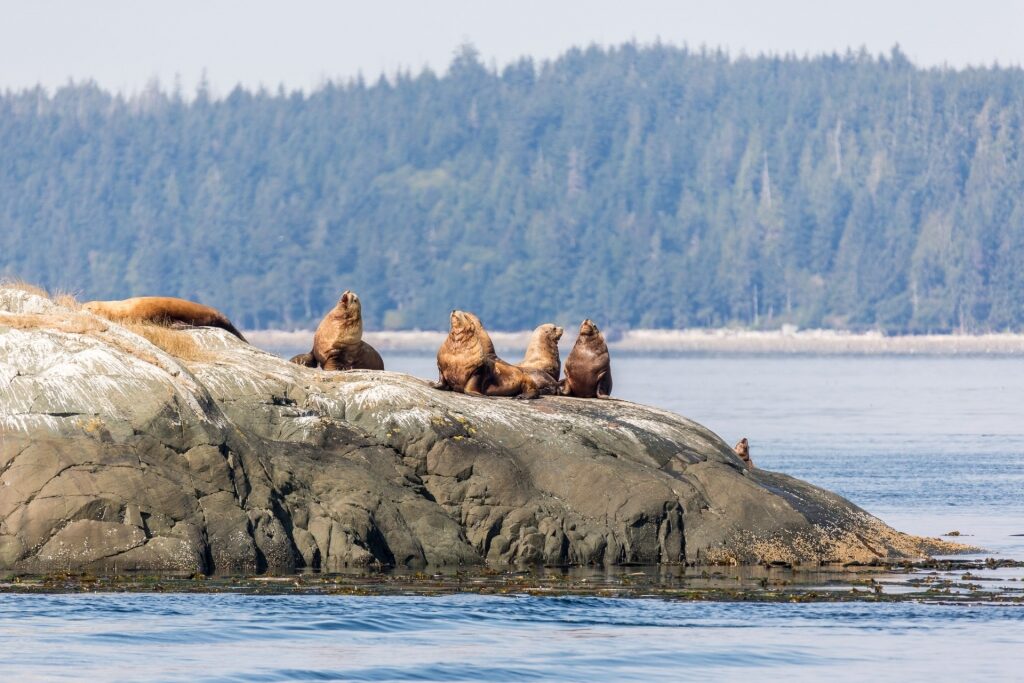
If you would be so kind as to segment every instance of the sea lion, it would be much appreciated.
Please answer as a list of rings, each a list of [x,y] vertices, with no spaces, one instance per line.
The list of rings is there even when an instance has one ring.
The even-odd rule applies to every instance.
[[[450,314],[450,331],[437,354],[439,380],[431,385],[435,388],[470,394],[528,399],[537,398],[543,393],[555,393],[557,384],[544,372],[519,368],[496,357],[491,339],[477,316],[471,313],[455,310]]]
[[[488,348],[489,339],[475,315],[454,309],[450,315],[450,332],[437,352],[437,363],[440,379],[431,385],[437,389],[469,394],[482,394],[481,385],[485,377],[489,376],[492,371],[494,359],[493,344]]]
[[[560,384],[559,394],[584,398],[609,398],[612,388],[612,378],[609,353],[603,336],[592,320],[586,319],[581,324],[579,334],[573,348],[564,365],[565,377]]]
[[[564,331],[562,328],[550,323],[539,325],[533,332],[523,360],[517,367],[529,370],[537,370],[547,373],[554,381],[558,381],[561,368],[561,363],[559,355],[558,343]]]
[[[320,322],[315,333],[311,352],[293,357],[291,361],[309,367],[320,367],[329,371],[358,369],[385,370],[381,356],[372,346],[362,340],[363,328],[361,313],[361,305],[358,295],[346,289],[339,298],[338,303]]]
[[[734,451],[740,459],[744,461],[748,469],[754,469],[754,466],[750,457],[750,453],[748,440],[745,436],[734,446]]]
[[[174,326],[217,327],[225,330],[242,340],[247,341],[225,315],[211,307],[187,300],[171,297],[134,297],[123,300],[109,301],[91,301],[83,304],[83,309],[114,322],[148,322],[161,325]]]
[[[513,397],[523,399],[536,399],[542,394],[557,394],[557,382],[546,371],[530,368],[526,368],[508,363],[496,355],[492,340],[478,317],[468,311],[465,315],[473,322],[482,349],[490,361],[486,368],[486,372],[480,374],[480,389],[484,395],[499,397]],[[557,345],[555,351],[557,356]]]
[[[557,382],[545,371],[525,369],[508,363],[494,356],[489,373],[483,376],[482,390],[485,395],[500,397],[513,397],[521,399],[534,399],[543,394],[556,394],[558,386]]]

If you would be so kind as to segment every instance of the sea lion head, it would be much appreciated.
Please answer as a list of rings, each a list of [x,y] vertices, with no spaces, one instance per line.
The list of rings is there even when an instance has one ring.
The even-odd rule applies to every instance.
[[[562,327],[549,323],[547,323],[540,326],[538,329],[545,338],[556,344],[560,339],[564,331]]]
[[[579,331],[579,335],[583,337],[588,337],[600,334],[600,331],[594,322],[588,318],[581,323]]]
[[[361,321],[361,303],[358,295],[350,290],[345,290],[341,295],[336,305],[334,313],[350,321]]]
[[[334,324],[332,338],[335,342],[355,343],[362,339],[363,327],[361,312],[361,304],[358,296],[350,290],[345,290],[341,295],[335,307],[329,314],[329,318]]]
[[[531,339],[529,344],[531,348],[538,344],[544,347],[552,345],[556,347],[564,331],[562,328],[550,323],[545,323],[537,327],[531,335]]]
[[[457,340],[463,340],[475,336],[477,328],[477,324],[474,315],[460,310],[453,310],[450,316],[450,335]]]
[[[352,309],[361,310],[361,304],[358,295],[350,290],[345,290],[338,299],[337,307],[347,309]]]

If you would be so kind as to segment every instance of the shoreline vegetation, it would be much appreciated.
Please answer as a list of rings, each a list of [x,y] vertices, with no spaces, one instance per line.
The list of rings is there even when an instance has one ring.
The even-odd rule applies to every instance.
[[[523,59],[499,69],[489,66],[471,45],[461,46],[446,72],[407,72],[394,79],[328,81],[304,94],[239,87],[220,99],[201,85],[192,99],[155,83],[137,96],[123,97],[90,83],[0,93],[0,273],[82,293],[82,299],[120,300],[132,293],[176,296],[215,307],[245,329],[314,327],[344,288],[361,293],[369,329],[428,329],[443,324],[452,308],[475,312],[491,329],[529,329],[541,321],[575,322],[591,316],[603,329],[773,327],[880,329],[892,334],[1024,329],[1024,230],[1024,81],[1021,68],[919,69],[897,47],[882,56],[859,51],[805,58],[769,56],[732,59],[722,51],[627,43],[612,47],[571,48],[550,60]]]
[[[782,329],[762,331],[723,328],[713,329],[639,329],[606,334],[609,350],[621,353],[669,353],[756,354],[945,356],[950,355],[978,355],[1009,356],[1024,355],[1024,333],[895,335],[891,336],[878,332],[857,333],[822,329],[799,330],[787,327]],[[439,331],[366,331],[363,338],[378,350],[409,353],[435,353],[448,333]],[[312,345],[313,330],[247,330],[243,332],[253,345],[272,350],[304,349]],[[489,332],[497,349],[505,351],[526,349],[532,331]],[[572,338],[562,345],[566,350],[571,347]]]

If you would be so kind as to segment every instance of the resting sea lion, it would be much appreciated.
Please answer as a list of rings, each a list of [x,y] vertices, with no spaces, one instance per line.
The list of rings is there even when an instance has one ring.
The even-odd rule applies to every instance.
[[[190,301],[171,297],[135,297],[117,301],[91,301],[83,304],[83,309],[114,322],[124,322],[141,321],[170,326],[175,325],[218,327],[227,331],[245,342],[244,337],[233,325],[227,317],[214,308]]]
[[[512,365],[496,356],[492,340],[478,317],[474,314],[468,312],[464,314],[473,322],[480,345],[490,362],[485,372],[480,375],[481,382],[480,389],[486,396],[511,397],[526,399],[538,398],[541,394],[557,394],[557,382],[547,373],[541,370]]]
[[[438,381],[432,384],[433,388],[471,394],[482,394],[481,387],[483,379],[491,373],[493,365],[493,344],[488,351],[489,339],[475,315],[454,309],[450,315],[450,332],[437,352]]]
[[[734,451],[746,465],[750,469],[754,469],[754,466],[750,457],[748,438],[744,437],[734,446]]]
[[[347,289],[341,296],[337,304],[321,321],[315,333],[311,352],[293,357],[291,361],[309,367],[319,366],[326,371],[359,369],[384,370],[384,365],[381,356],[372,346],[362,340],[363,328],[361,313],[361,304],[358,296]]]
[[[545,371],[524,369],[494,357],[492,363],[489,374],[484,376],[483,393],[488,396],[511,397],[523,399],[534,399],[543,394],[557,394],[557,383]]]
[[[471,313],[455,310],[450,316],[450,332],[438,352],[437,358],[439,379],[432,387],[470,394],[481,394],[489,396],[511,396],[527,399],[537,398],[543,393],[555,393],[557,384],[544,372],[519,368],[504,361],[496,356],[491,339],[477,316]]]
[[[523,361],[517,366],[524,369],[541,371],[546,373],[557,382],[559,378],[561,367],[561,363],[559,355],[558,343],[563,333],[563,328],[549,323],[538,326],[534,331],[530,341]]]
[[[560,384],[561,395],[589,398],[609,398],[612,388],[612,379],[608,349],[604,339],[598,328],[589,318],[581,323],[579,335],[565,363],[565,377]]]

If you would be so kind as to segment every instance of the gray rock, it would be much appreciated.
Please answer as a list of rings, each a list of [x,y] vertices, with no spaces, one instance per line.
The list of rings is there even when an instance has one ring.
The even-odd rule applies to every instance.
[[[473,397],[432,390],[424,380],[385,371],[324,372],[289,363],[213,328],[186,331],[203,353],[188,362],[171,356],[125,328],[18,290],[0,288],[0,569],[37,572],[72,569],[250,573],[311,567],[331,571],[363,567],[530,563],[552,564],[838,562],[917,557],[955,547],[901,534],[838,496],[779,473],[746,469],[728,445],[704,427],[675,414],[623,401],[547,397],[534,401]]]

